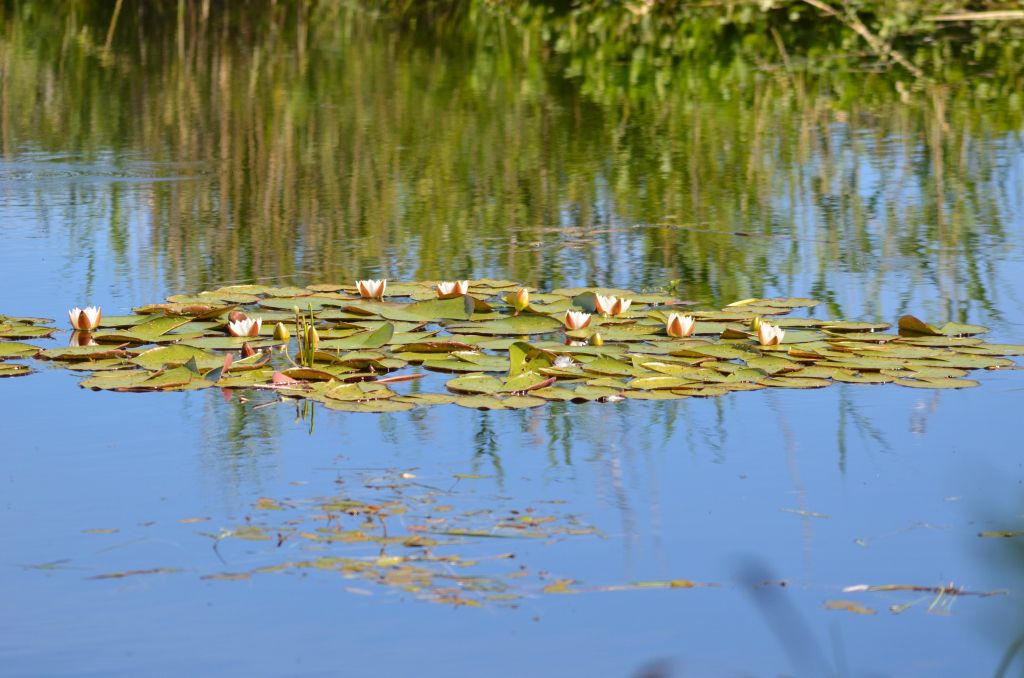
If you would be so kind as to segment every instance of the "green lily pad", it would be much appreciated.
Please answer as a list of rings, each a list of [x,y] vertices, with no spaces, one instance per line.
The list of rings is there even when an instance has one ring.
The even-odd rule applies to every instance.
[[[472,323],[461,323],[447,326],[452,333],[491,335],[510,335],[514,336],[549,333],[563,328],[562,322],[547,316],[537,315],[520,315]]]
[[[212,369],[222,366],[224,362],[223,354],[219,356],[191,346],[177,344],[179,345],[162,346],[145,351],[129,361],[135,364],[151,370],[161,369],[167,366],[182,366],[190,360],[195,360],[197,365],[201,369]]]
[[[930,379],[927,378],[923,379],[898,379],[893,382],[904,387],[935,389],[952,389],[974,387],[979,385],[979,382],[970,379],[940,378]]]
[[[475,396],[461,396],[455,400],[455,404],[468,408],[484,410],[494,410],[525,409],[544,405],[547,401],[541,398],[526,396],[511,396],[502,398],[486,395],[477,395]]]
[[[15,358],[30,357],[35,355],[40,352],[40,348],[34,345],[18,342],[0,342],[0,360]]]
[[[382,399],[384,400],[352,401],[328,400],[323,401],[323,405],[329,409],[350,412],[373,413],[378,413],[401,412],[410,410],[416,407],[414,403],[400,401],[393,399]]]

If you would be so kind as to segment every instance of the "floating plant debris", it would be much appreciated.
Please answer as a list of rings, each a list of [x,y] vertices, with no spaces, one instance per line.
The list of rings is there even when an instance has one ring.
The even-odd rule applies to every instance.
[[[620,289],[558,289],[543,293],[506,280],[472,280],[451,284],[435,281],[405,283],[362,281],[361,287],[334,285],[299,287],[234,285],[135,308],[130,316],[102,316],[93,332],[75,332],[68,347],[39,348],[22,340],[50,337],[56,330],[47,319],[0,316],[0,337],[17,341],[0,341],[0,377],[29,373],[29,366],[5,361],[33,358],[89,374],[80,384],[89,389],[120,391],[177,391],[209,388],[271,390],[282,399],[307,399],[331,409],[356,412],[397,412],[430,405],[453,404],[476,409],[525,409],[556,401],[671,400],[769,388],[823,388],[836,383],[887,384],[930,389],[963,388],[979,385],[967,375],[972,370],[1016,367],[1008,356],[1024,356],[1024,345],[988,344],[976,337],[988,328],[952,322],[938,328],[906,314],[895,324],[790,316],[794,311],[814,308],[819,302],[802,298],[744,299],[720,309],[700,308],[663,294],[642,294]],[[445,375],[421,382],[426,374]],[[437,384],[432,393],[422,384]]]
[[[575,515],[552,512],[548,502],[540,501],[525,505],[468,505],[464,500],[474,494],[424,484],[415,474],[393,470],[371,470],[350,475],[345,493],[310,497],[256,498],[248,514],[236,524],[222,525],[212,531],[204,518],[184,518],[176,521],[175,529],[193,531],[197,540],[206,540],[213,546],[215,570],[192,573],[207,581],[243,581],[258,576],[318,572],[358,583],[356,593],[396,593],[442,604],[479,606],[490,603],[506,605],[525,596],[560,591],[573,579],[558,580],[543,571],[531,569],[517,550],[529,542],[547,543],[601,534]],[[92,580],[118,579],[140,575],[184,572],[174,565],[110,572],[87,577]],[[587,589],[593,591],[650,588],[689,588],[698,584],[681,579]],[[452,477],[444,477],[441,484],[449,484]]]

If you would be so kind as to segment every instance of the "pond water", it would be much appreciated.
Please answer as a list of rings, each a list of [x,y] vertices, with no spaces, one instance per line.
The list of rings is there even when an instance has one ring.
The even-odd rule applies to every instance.
[[[380,415],[265,407],[216,393],[116,394],[79,389],[80,375],[44,367],[26,378],[0,380],[5,439],[0,459],[2,548],[0,586],[0,675],[344,674],[349,675],[986,675],[995,671],[1024,628],[1024,554],[1017,539],[980,538],[979,532],[1024,529],[1019,417],[1024,378],[1014,369],[980,373],[978,388],[948,391],[840,384],[821,390],[770,390],[683,401],[553,405],[523,412],[486,412],[446,406]],[[565,64],[540,50],[481,36],[403,32],[348,8],[299,26],[225,19],[159,35],[153,18],[127,16],[105,50],[106,10],[93,17],[86,2],[51,14],[25,3],[0,10],[0,224],[0,313],[61,318],[69,306],[96,303],[111,315],[176,294],[247,282],[299,285],[383,276],[393,280],[511,278],[539,287],[612,286],[641,290],[678,289],[682,297],[713,306],[748,297],[805,296],[823,300],[821,316],[892,322],[901,314],[987,325],[993,342],[1024,343],[1024,129],[1020,100],[1000,97],[998,87],[907,86],[891,74],[842,71],[802,75],[748,67],[683,69],[673,91],[661,98],[609,99],[567,76]],[[417,504],[404,526],[441,514],[535,516],[578,528],[530,539],[468,539],[439,551],[478,561],[434,568],[458,597],[461,572],[502,579],[509,588],[478,607],[428,601],[410,590],[320,568],[282,567],[322,555],[376,559],[377,544],[335,548],[276,535],[317,524],[321,498],[347,493],[373,505],[399,500]],[[993,596],[939,595],[934,591],[842,591],[857,584],[960,588]],[[252,524],[270,525],[267,540],[214,539]],[[827,608],[828,601],[853,601],[874,615]],[[627,586],[686,580],[699,586]]]

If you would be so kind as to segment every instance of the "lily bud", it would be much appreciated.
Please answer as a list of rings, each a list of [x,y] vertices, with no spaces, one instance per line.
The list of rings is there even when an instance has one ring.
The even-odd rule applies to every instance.
[[[517,312],[524,310],[528,307],[530,298],[529,290],[526,288],[520,288],[514,296],[511,302]]]
[[[309,326],[306,331],[306,341],[309,345],[316,346],[319,344],[320,340],[319,334],[317,332],[315,327]]]
[[[762,322],[761,316],[754,316],[750,322],[750,330],[753,332],[758,332]]]
[[[289,340],[290,336],[289,330],[287,328],[282,322],[278,322],[275,326],[273,336],[275,340],[286,342]]]
[[[600,333],[595,333],[590,339],[590,345],[599,347],[604,345],[604,341]]]

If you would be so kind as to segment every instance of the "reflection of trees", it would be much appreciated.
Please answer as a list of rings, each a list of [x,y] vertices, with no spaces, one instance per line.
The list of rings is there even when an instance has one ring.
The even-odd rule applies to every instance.
[[[998,159],[1022,143],[1009,135],[1021,128],[1019,105],[998,93],[1013,91],[1012,70],[975,86],[895,90],[892,74],[799,70],[781,78],[733,58],[710,64],[698,53],[671,71],[671,88],[643,84],[597,90],[584,79],[584,93],[555,74],[563,66],[536,41],[519,41],[487,15],[471,12],[451,16],[440,41],[375,23],[370,13],[336,2],[237,13],[204,3],[153,3],[125,3],[109,53],[103,50],[109,19],[108,4],[81,1],[46,10],[31,1],[3,11],[4,101],[20,104],[0,108],[0,152],[15,158],[26,148],[55,149],[157,179],[126,200],[115,183],[99,185],[101,211],[125,270],[148,271],[179,292],[228,281],[272,278],[296,281],[351,278],[355,272],[410,278],[473,274],[512,276],[543,285],[607,283],[651,288],[679,278],[686,296],[719,302],[766,293],[812,290],[837,312],[879,317],[879,289],[903,289],[905,302],[936,316],[963,320],[976,310],[997,314],[999,265],[1014,241],[1004,223],[1013,199]],[[855,274],[866,290],[861,297],[836,288],[837,273]],[[146,251],[126,245],[132,237],[147,243]]]
[[[260,472],[266,467],[265,456],[277,453],[280,439],[279,415],[291,416],[291,412],[282,413],[282,405],[254,410],[251,402],[242,402],[236,394],[227,402],[214,392],[202,392],[188,399],[200,409],[193,433],[198,440],[203,476],[210,474],[218,493],[225,495],[225,501],[233,508],[249,504],[251,496],[242,489],[261,485],[265,479]],[[296,410],[295,426],[306,426]],[[308,408],[305,415],[312,416]]]

